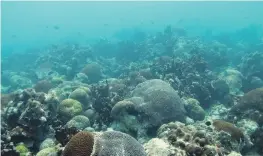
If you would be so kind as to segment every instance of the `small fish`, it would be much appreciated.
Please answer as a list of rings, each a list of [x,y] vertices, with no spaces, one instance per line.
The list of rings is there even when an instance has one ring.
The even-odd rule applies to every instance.
[[[60,29],[60,27],[56,25],[57,26],[52,27],[56,30]]]
[[[179,24],[183,22],[184,20],[183,19],[179,19],[177,22],[177,24]]]
[[[10,36],[13,38],[14,38],[18,37],[15,35]]]
[[[105,23],[104,26],[109,26],[109,24]]]

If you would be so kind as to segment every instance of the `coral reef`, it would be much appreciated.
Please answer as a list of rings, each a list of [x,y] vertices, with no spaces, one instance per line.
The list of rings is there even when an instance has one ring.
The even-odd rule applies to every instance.
[[[3,147],[11,142],[15,145],[19,143],[25,143],[25,146],[31,150],[34,150],[38,148],[40,142],[53,130],[49,127],[51,119],[53,118],[49,115],[52,114],[52,109],[49,109],[54,102],[47,98],[44,93],[37,93],[32,89],[27,89],[20,91],[16,92],[13,100],[9,102],[7,106],[5,107],[3,111],[1,124],[4,125],[3,129],[2,138],[7,141],[1,146]]]
[[[86,149],[86,155],[110,155],[189,156],[258,155],[262,155],[263,95],[263,68],[262,41],[258,41],[263,35],[251,34],[249,29],[243,29],[234,33],[221,33],[217,35],[209,32],[198,37],[190,35],[185,29],[168,25],[164,30],[156,33],[136,30],[130,39],[118,39],[118,41],[102,38],[94,43],[72,44],[73,43],[57,44],[23,53],[10,53],[1,59],[3,67],[1,73],[1,155],[5,156],[32,155],[62,155],[62,150],[65,149],[63,155],[69,155],[72,151],[76,155]],[[244,38],[242,32],[250,37]],[[141,145],[144,143],[145,153]],[[122,132],[112,131],[114,129]],[[128,135],[133,136],[137,141]]]

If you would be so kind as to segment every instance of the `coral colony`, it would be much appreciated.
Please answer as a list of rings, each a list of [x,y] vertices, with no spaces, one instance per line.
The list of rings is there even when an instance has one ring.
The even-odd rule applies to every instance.
[[[29,53],[11,54],[7,57],[2,58],[1,108],[1,156],[25,156],[29,155],[44,156],[184,156],[258,156],[263,155],[263,57],[262,46],[243,41],[241,46],[237,37],[226,41],[220,36],[215,36],[211,41],[189,36],[183,29],[173,29],[169,26],[162,32],[146,35],[139,40],[122,40],[116,43],[103,38],[96,43],[84,46],[75,44],[60,44],[36,51],[33,55]],[[56,30],[60,30],[57,25]],[[253,47],[252,51],[249,47]]]

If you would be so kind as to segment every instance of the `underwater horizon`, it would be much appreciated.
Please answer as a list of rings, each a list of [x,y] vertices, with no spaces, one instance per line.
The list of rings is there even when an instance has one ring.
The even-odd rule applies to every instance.
[[[14,2],[3,1],[1,10],[2,14],[2,54],[7,55],[14,52],[22,52],[26,50],[48,46],[52,44],[66,43],[70,43],[86,44],[90,42],[94,42],[101,38],[117,39],[127,38],[131,36],[134,30],[143,31],[149,33],[155,33],[162,30],[165,26],[169,25],[187,30],[189,35],[202,36],[207,32],[214,34],[237,31],[243,28],[254,26],[262,28],[263,3],[259,1],[251,2],[245,1],[235,2],[221,1],[223,2],[203,1],[184,2],[182,1],[169,1],[165,2],[157,1],[150,2],[130,1],[104,1],[80,1],[76,2],[70,1],[20,1]]]
[[[1,1],[1,156],[263,156],[263,1],[142,1]]]

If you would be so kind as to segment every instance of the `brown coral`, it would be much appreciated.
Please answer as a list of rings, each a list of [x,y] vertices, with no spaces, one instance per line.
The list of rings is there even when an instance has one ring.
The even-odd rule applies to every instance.
[[[35,91],[37,92],[41,92],[48,93],[48,92],[53,86],[49,81],[45,80],[40,80],[42,81],[37,82],[34,87]]]
[[[115,131],[108,131],[101,133],[94,133],[86,132],[82,131],[73,136],[69,142],[67,144],[64,151],[63,152],[62,156],[115,156],[119,155],[128,156],[146,156],[146,154],[144,150],[142,145],[135,139],[129,135],[126,134],[121,132]]]
[[[251,91],[247,93],[242,97],[241,98],[238,104],[235,105],[231,108],[229,116],[230,119],[236,117],[240,119],[245,118],[249,118],[255,121],[260,125],[263,125],[263,103],[263,86],[262,88],[258,88]]]
[[[222,155],[226,155],[233,151],[240,151],[239,141],[233,140],[231,136],[224,132],[218,132],[213,128],[209,126],[205,126],[205,124],[201,122],[197,122],[192,125],[186,125],[182,123],[178,122],[170,122],[172,123],[165,124],[160,127],[157,132],[157,136],[165,142],[172,146],[176,149],[179,149],[183,151],[183,156],[190,155],[209,156]]]
[[[62,156],[90,156],[92,152],[94,143],[94,137],[92,133],[88,132],[84,132],[82,131],[73,136],[69,142],[67,144],[63,152]]]
[[[101,67],[100,65],[95,63],[90,63],[92,64],[87,64],[81,71],[81,73],[84,73],[87,77],[88,75],[89,80],[93,82],[97,82],[101,77],[102,75],[101,71]]]
[[[240,103],[234,106],[231,110],[234,111],[240,111],[238,110],[242,111],[250,109],[256,109],[263,112],[263,88],[258,88],[256,89],[255,89],[247,93],[241,98]]]
[[[244,138],[244,134],[240,129],[236,127],[231,123],[221,120],[214,120],[213,123],[213,125],[217,131],[222,131],[226,132],[230,134],[232,138],[238,141],[243,140]]]

